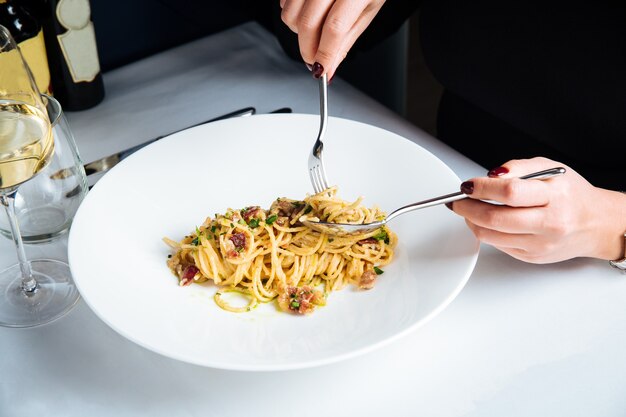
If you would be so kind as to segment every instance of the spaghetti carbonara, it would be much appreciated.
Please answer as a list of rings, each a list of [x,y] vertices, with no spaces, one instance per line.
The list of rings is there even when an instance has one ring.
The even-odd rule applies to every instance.
[[[369,289],[374,286],[377,276],[383,273],[381,268],[392,261],[397,236],[386,227],[358,235],[332,236],[306,227],[300,221],[301,216],[316,217],[326,222],[366,223],[382,219],[386,215],[377,208],[369,209],[361,206],[361,197],[352,203],[336,198],[336,186],[300,201],[283,198],[274,201],[268,211],[253,205],[240,210],[229,209],[225,214],[207,218],[203,224],[179,242],[167,238],[163,239],[175,252],[168,257],[167,265],[177,277],[181,286],[212,281],[219,287],[214,300],[223,309],[235,312],[249,311],[260,303],[275,300],[283,311],[305,315],[325,303],[329,293],[353,284],[362,289]],[[226,292],[237,292],[245,295],[249,302],[246,306],[238,307],[227,301]]]

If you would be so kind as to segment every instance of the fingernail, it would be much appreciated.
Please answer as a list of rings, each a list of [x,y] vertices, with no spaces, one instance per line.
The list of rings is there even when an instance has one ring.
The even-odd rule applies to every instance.
[[[453,210],[453,203],[451,202],[447,202],[449,203],[445,203],[445,205],[448,209]]]
[[[493,178],[494,177],[498,177],[506,174],[509,173],[509,169],[505,167],[501,166],[498,167],[493,169],[492,169],[488,172],[488,176]]]
[[[473,193],[474,189],[474,185],[473,181],[466,181],[462,183],[460,187],[461,192],[468,195]]]
[[[320,63],[316,62],[315,62],[312,67],[313,77],[317,79],[319,79],[322,75],[324,71],[324,70],[323,66]]]
[[[313,67],[311,64],[307,63],[305,63],[306,66],[309,71],[312,71]]]

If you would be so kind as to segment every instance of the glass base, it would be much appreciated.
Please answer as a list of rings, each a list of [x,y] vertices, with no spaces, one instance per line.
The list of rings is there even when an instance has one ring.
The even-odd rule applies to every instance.
[[[22,290],[21,270],[17,264],[10,267],[0,272],[0,326],[9,327],[31,327],[46,324],[63,316],[75,305],[79,298],[79,293],[71,278],[70,268],[66,263],[56,260],[44,259],[30,261],[33,275],[39,286],[33,293],[27,293]]]
[[[37,207],[33,209],[24,209],[17,213],[17,218],[20,229],[20,234],[24,243],[30,244],[37,243],[45,243],[55,239],[61,236],[67,232],[70,226],[70,221],[62,207],[55,206],[50,204],[43,207]],[[11,232],[8,225],[0,224],[0,234],[12,240]]]

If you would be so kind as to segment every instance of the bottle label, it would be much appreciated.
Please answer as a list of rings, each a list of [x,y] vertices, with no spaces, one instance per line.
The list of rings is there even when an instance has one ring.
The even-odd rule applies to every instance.
[[[34,37],[26,40],[20,43],[19,46],[21,52],[32,73],[38,88],[41,93],[50,94],[50,84],[51,80],[43,35],[43,31],[41,29],[38,34]]]
[[[94,27],[90,19],[90,9],[89,0],[62,0],[57,4],[56,13],[59,23],[68,31],[57,37],[62,52],[73,80],[75,83],[93,81],[100,71]]]

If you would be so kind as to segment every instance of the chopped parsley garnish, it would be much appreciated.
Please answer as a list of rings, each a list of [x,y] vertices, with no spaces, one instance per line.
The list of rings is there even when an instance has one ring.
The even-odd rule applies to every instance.
[[[216,227],[214,224],[211,228],[211,232],[214,233],[215,233],[216,229]]]
[[[373,269],[376,274],[379,275],[383,274],[384,272],[383,270],[375,266],[374,267]]]
[[[297,301],[292,301],[291,303],[291,307],[295,309],[298,309],[300,307],[300,303]]]
[[[267,225],[271,225],[277,220],[278,216],[275,214],[274,214],[270,216],[265,221]]]
[[[254,229],[255,228],[259,226],[259,219],[254,218],[250,220],[248,224],[250,228]]]
[[[196,225],[196,237],[192,240],[191,244],[195,246],[198,246],[200,243],[200,237],[202,233],[198,227]]]
[[[307,206],[303,214],[305,214],[305,215],[311,212],[313,208],[312,207],[311,205],[307,205]]]
[[[234,225],[231,221],[230,226],[232,228],[234,228]]]
[[[383,243],[389,244],[389,237],[386,230],[383,228],[381,228],[378,233],[372,236],[374,239],[378,240],[382,240],[385,242]]]

